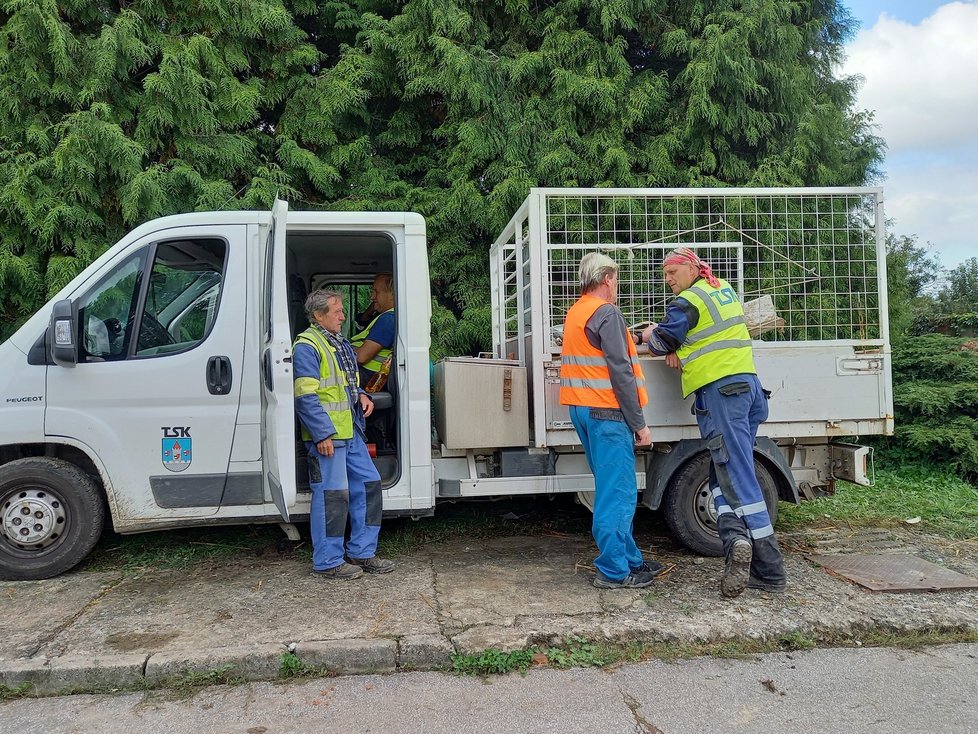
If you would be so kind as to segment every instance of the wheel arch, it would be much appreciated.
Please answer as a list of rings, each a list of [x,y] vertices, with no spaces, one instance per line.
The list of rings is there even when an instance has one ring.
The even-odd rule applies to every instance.
[[[116,514],[116,501],[104,466],[98,457],[83,444],[67,439],[61,441],[51,441],[40,443],[0,446],[0,466],[16,459],[31,457],[45,457],[62,459],[74,465],[90,476],[99,489],[114,525]]]
[[[702,439],[683,439],[671,445],[668,451],[653,451],[646,463],[646,485],[642,495],[641,504],[653,510],[659,509],[666,490],[673,475],[700,453],[707,451],[706,441]],[[755,459],[762,463],[768,470],[777,487],[780,500],[798,504],[800,500],[798,490],[786,458],[773,440],[765,436],[759,436],[756,440],[754,450]]]

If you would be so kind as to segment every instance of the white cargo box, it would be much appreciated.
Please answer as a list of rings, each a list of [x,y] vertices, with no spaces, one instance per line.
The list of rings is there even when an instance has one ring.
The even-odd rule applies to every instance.
[[[527,446],[529,441],[528,401],[526,371],[519,361],[499,359],[459,358],[446,358],[436,363],[434,384],[436,429],[442,445],[450,449]]]

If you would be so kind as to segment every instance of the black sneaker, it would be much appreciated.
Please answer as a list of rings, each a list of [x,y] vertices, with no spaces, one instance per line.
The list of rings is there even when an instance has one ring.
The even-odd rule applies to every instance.
[[[605,576],[602,572],[598,571],[592,581],[593,586],[604,589],[616,589],[643,588],[649,586],[653,583],[654,578],[652,574],[644,571],[632,572],[622,579],[615,580]]]
[[[664,565],[653,560],[654,561],[644,561],[640,567],[630,569],[631,574],[647,573],[654,577],[656,576],[664,570]]]
[[[392,572],[396,566],[392,561],[376,557],[361,559],[349,557],[347,559],[348,563],[360,568],[368,573],[383,574]]]
[[[720,583],[720,591],[723,597],[732,598],[739,596],[746,589],[748,582],[753,549],[750,541],[743,538],[737,538],[732,544],[726,559],[724,568]]]
[[[787,585],[787,581],[775,582],[767,582],[750,575],[747,584],[748,589],[758,590],[773,593],[783,593]]]
[[[323,570],[313,570],[313,575],[319,578],[325,579],[348,580],[356,579],[363,575],[363,569],[345,562],[331,568]]]

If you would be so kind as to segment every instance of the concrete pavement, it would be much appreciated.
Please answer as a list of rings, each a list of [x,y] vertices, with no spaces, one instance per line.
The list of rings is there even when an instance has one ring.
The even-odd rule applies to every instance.
[[[723,560],[696,558],[652,530],[639,532],[640,545],[668,568],[648,590],[600,591],[589,584],[594,547],[588,537],[557,534],[453,541],[429,545],[399,557],[394,574],[364,577],[351,582],[327,581],[312,576],[306,558],[245,556],[229,561],[207,561],[182,570],[80,571],[43,582],[0,582],[0,685],[39,694],[159,686],[194,675],[216,674],[248,680],[276,679],[286,652],[296,656],[305,667],[343,674],[435,669],[450,666],[452,653],[478,653],[490,648],[507,651],[537,645],[558,645],[573,636],[617,644],[661,642],[678,644],[746,639],[772,641],[791,636],[834,641],[852,639],[878,628],[900,632],[978,631],[978,591],[877,594],[830,575],[804,558],[806,552],[911,553],[974,577],[978,575],[978,547],[899,529],[853,532],[834,529],[782,536],[790,578],[789,590],[782,596],[750,591],[731,601],[721,598],[716,588]]]
[[[188,734],[209,733],[264,734],[356,732],[522,734],[754,734],[761,731],[782,734],[875,734],[896,732],[970,734],[978,730],[978,644],[934,646],[918,651],[891,649],[825,649],[757,655],[744,659],[699,658],[671,663],[657,660],[610,669],[541,669],[485,679],[420,672],[287,682],[258,682],[196,690],[192,696],[177,689],[110,695],[86,695],[0,702],[0,715],[6,731],[69,734]]]

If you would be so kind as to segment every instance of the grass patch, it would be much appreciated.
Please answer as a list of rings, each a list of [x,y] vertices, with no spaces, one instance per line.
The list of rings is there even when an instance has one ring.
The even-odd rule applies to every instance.
[[[5,684],[0,684],[0,701],[10,700],[29,697],[31,692],[32,683],[26,682],[12,687]]]
[[[234,672],[234,666],[229,663],[207,671],[193,671],[184,673],[183,675],[173,679],[168,683],[167,687],[177,692],[191,693],[200,688],[215,685],[237,685],[244,682],[244,678]]]
[[[477,654],[452,654],[452,672],[463,675],[476,675],[503,674],[515,671],[525,672],[533,663],[534,649],[520,650],[507,653],[491,648]]]
[[[453,655],[452,672],[463,675],[488,675],[515,672],[524,673],[532,667],[570,668],[575,667],[606,667],[612,665],[657,660],[668,662],[706,657],[741,660],[765,654],[780,652],[786,653],[825,648],[895,647],[907,649],[920,649],[937,645],[978,642],[978,631],[958,628],[936,629],[919,632],[891,631],[873,628],[856,635],[820,637],[806,632],[791,632],[771,640],[738,638],[712,642],[691,643],[659,642],[610,645],[591,642],[579,637],[571,638],[562,645],[553,647],[536,647],[505,653],[490,648],[476,655]]]
[[[253,525],[171,530],[123,536],[107,532],[85,563],[84,571],[116,571],[133,572],[151,568],[160,570],[189,568],[209,561],[224,561],[244,556],[276,555],[287,550],[284,533],[276,526]]]
[[[883,629],[872,629],[859,636],[859,646],[878,647],[896,647],[915,650],[937,645],[978,642],[978,630],[951,628],[908,632],[894,632]]]
[[[878,469],[876,486],[867,488],[841,481],[836,495],[805,502],[799,505],[782,504],[779,509],[778,530],[803,530],[829,523],[844,522],[854,525],[868,526],[903,524],[905,520],[918,517],[922,520],[914,527],[950,538],[961,539],[978,538],[978,488],[944,469],[925,465],[907,465],[894,468]]]
[[[327,677],[334,675],[324,668],[314,668],[310,667],[299,658],[295,653],[289,652],[285,652],[280,657],[279,679],[290,680],[315,677]]]

